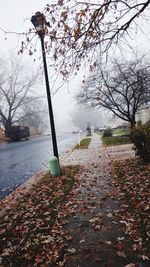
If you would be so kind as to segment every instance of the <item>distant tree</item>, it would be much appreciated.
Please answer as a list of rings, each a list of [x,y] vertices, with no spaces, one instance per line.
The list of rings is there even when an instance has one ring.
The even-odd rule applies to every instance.
[[[86,108],[82,106],[78,105],[76,105],[76,108],[70,113],[72,121],[75,127],[80,129],[84,131],[85,131],[88,123],[93,126],[99,126],[104,123],[103,120],[103,118],[101,114],[94,111],[93,110],[92,108]]]
[[[146,64],[145,61],[141,59],[137,59],[128,61],[125,60],[122,62],[115,60],[110,68],[106,70],[99,69],[97,73],[90,76],[82,87],[82,91],[78,94],[77,98],[79,102],[84,103],[93,107],[101,108],[102,107],[114,113],[118,117],[125,121],[130,123],[132,129],[136,123],[135,116],[138,111],[143,108],[144,105],[150,102],[150,64]]]
[[[102,54],[107,53],[111,47],[119,47],[126,42],[128,37],[132,34],[133,29],[140,28],[141,22],[146,16],[150,2],[150,0],[128,0],[124,1],[120,0],[109,0],[101,1],[97,0],[81,1],[71,0],[73,1],[63,0],[57,0],[56,4],[50,3],[46,5],[44,14],[46,19],[50,24],[50,27],[47,27],[48,23],[45,24],[44,30],[47,38],[45,38],[45,46],[48,53],[53,53],[53,59],[58,63],[59,62],[61,66],[59,70],[63,76],[67,76],[75,70],[79,70],[83,59],[88,61],[91,69],[96,67],[97,51]],[[20,52],[22,53],[26,46],[26,42],[30,43],[30,34],[21,44]],[[34,52],[36,47],[31,48],[30,46],[29,53],[31,56]],[[33,32],[30,28],[30,33]],[[51,59],[51,65],[52,63],[52,57]]]
[[[41,99],[34,99],[33,101],[28,103],[28,104],[23,107],[22,114],[22,118],[20,121],[20,123],[24,125],[28,125],[28,126],[33,128],[36,132],[37,134],[41,134],[46,130],[49,128],[48,113],[47,109],[43,100]]]
[[[32,90],[34,85],[36,84],[37,78],[37,73],[33,74],[32,72],[27,72],[27,69],[24,68],[22,64],[17,62],[15,59],[11,59],[11,60],[7,62],[3,62],[4,64],[0,64],[0,117],[0,121],[3,126],[5,130],[5,134],[9,137],[10,128],[14,123],[18,123],[27,115],[22,113],[23,107],[33,102],[33,100],[37,98],[33,92]]]

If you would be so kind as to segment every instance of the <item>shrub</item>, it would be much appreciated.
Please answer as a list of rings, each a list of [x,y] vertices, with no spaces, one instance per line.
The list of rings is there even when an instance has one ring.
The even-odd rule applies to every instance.
[[[108,129],[104,130],[103,135],[103,137],[111,137],[112,135],[112,129],[110,128],[106,128]]]
[[[143,161],[145,163],[149,163],[150,161],[150,122],[145,123],[147,124],[141,125],[143,124],[138,124],[135,128],[131,130],[130,138],[131,140],[134,144],[136,152],[136,155],[140,157]]]

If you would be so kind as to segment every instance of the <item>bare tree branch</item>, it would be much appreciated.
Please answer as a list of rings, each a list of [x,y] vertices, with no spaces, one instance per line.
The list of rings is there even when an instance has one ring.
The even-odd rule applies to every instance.
[[[0,119],[5,129],[6,135],[7,133],[8,136],[11,125],[15,123],[16,122],[20,121],[27,116],[27,112],[23,114],[23,110],[28,104],[28,106],[32,104],[29,104],[38,99],[42,97],[37,95],[33,94],[32,89],[35,84],[36,84],[38,75],[35,73],[30,72],[26,73],[24,68],[23,65],[17,62],[16,59],[12,59],[14,60],[11,60],[10,68],[9,69],[9,64],[7,61],[7,69],[5,73],[2,74],[6,77],[0,85]]]
[[[86,104],[95,107],[99,108],[103,107],[108,110],[114,113],[118,117],[126,121],[130,122],[132,128],[135,124],[135,116],[138,111],[145,105],[150,101],[150,64],[140,58],[141,59],[133,59],[135,60],[125,61],[124,59],[124,63],[114,60],[111,68],[104,71],[100,66],[97,73],[90,76],[82,87],[81,92],[77,96],[78,102]]]

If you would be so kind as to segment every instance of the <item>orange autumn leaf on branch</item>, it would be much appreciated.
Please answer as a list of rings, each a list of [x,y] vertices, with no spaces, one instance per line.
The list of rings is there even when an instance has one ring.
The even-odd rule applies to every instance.
[[[71,72],[75,71],[74,66],[83,60],[92,65],[96,60],[98,56],[97,53],[99,51],[103,57],[108,57],[112,49],[119,47],[124,43],[130,42],[128,38],[130,35],[130,31],[137,27],[139,14],[142,14],[144,20],[144,15],[150,3],[149,0],[141,1],[139,0],[137,3],[133,0],[128,5],[129,0],[125,1],[116,0],[94,1],[94,4],[92,1],[84,2],[86,1],[79,2],[74,0],[70,1],[66,0],[58,0],[56,4],[50,4],[46,5],[44,13],[47,21],[50,22],[50,27],[46,33],[46,38],[50,44],[48,53],[51,53],[54,59],[55,49],[59,47],[66,52],[57,56],[57,64],[61,66],[62,64],[67,66],[67,72],[71,74]],[[51,45],[52,40],[53,44]]]

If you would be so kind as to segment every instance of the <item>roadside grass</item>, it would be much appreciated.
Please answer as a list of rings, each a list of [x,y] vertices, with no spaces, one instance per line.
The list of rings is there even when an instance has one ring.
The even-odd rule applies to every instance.
[[[134,240],[132,241],[136,240],[135,244],[133,245],[134,249],[145,255],[145,259],[150,256],[149,254],[150,248],[150,232],[149,223],[150,201],[149,197],[150,181],[150,165],[144,165],[139,159],[133,158],[135,159],[130,159],[122,161],[114,161],[112,164],[112,173],[116,190],[115,194],[122,202],[124,207],[118,214],[122,220],[126,222],[125,232]]]
[[[105,146],[111,146],[118,145],[127,144],[131,143],[131,142],[128,135],[129,135],[129,131],[131,130],[128,129],[115,129],[117,130],[113,130],[113,135],[109,137],[103,137],[103,133],[99,131],[97,131],[97,134],[100,135],[100,136],[102,140],[102,144]],[[115,135],[117,136],[114,136]]]
[[[75,149],[87,149],[90,143],[91,139],[92,138],[85,138],[81,140],[80,145],[78,144],[73,148]]]
[[[118,145],[127,144],[131,143],[131,141],[128,136],[114,136],[110,137],[102,137],[102,144],[105,146],[111,146]]]
[[[58,246],[58,253],[63,249],[61,245],[61,228],[59,225],[59,220],[64,220],[70,210],[70,206],[75,196],[75,194],[72,189],[77,179],[77,174],[82,171],[82,167],[78,165],[74,166],[61,167],[61,176],[51,178],[50,172],[46,175],[35,185],[17,201],[10,209],[5,217],[1,218],[0,227],[0,237],[1,241],[0,250],[1,262],[2,266],[13,266],[17,267],[32,266],[48,266],[48,262],[53,263],[57,259],[56,250],[56,246]],[[58,235],[58,240],[54,238]]]
[[[130,130],[128,129],[119,128],[121,129],[117,129],[113,130],[113,135],[128,135],[130,132]]]
[[[96,131],[96,133],[102,137],[102,131]]]

